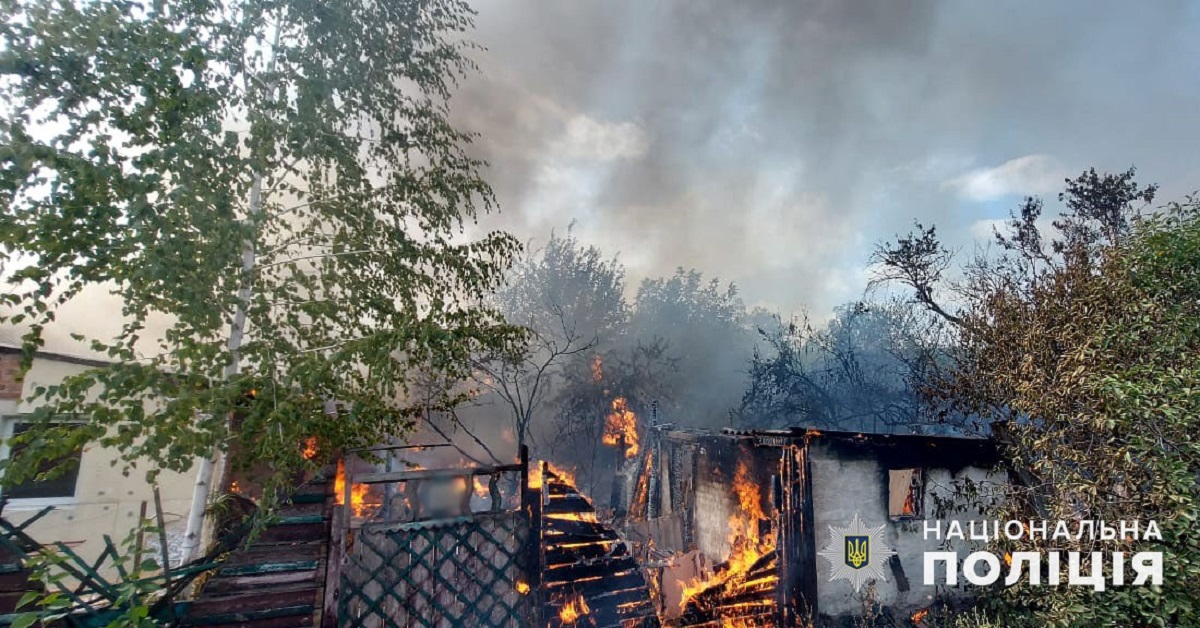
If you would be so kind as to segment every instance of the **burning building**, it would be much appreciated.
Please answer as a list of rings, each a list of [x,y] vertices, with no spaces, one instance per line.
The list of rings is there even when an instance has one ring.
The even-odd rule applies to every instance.
[[[801,625],[808,618],[861,615],[868,590],[873,602],[899,616],[911,616],[939,600],[952,600],[965,592],[922,584],[923,552],[947,550],[943,540],[925,538],[923,521],[935,519],[968,521],[978,517],[978,509],[961,497],[959,489],[968,484],[985,496],[1008,482],[1007,474],[998,470],[999,457],[992,441],[961,437],[820,432],[808,429],[706,432],[662,426],[648,434],[639,483],[648,484],[645,501],[630,500],[630,517],[642,520],[631,525],[658,548],[685,559],[663,568],[661,590],[677,592],[665,604],[667,619],[683,626],[710,625],[768,626]],[[847,538],[857,542],[853,553],[840,545]]]

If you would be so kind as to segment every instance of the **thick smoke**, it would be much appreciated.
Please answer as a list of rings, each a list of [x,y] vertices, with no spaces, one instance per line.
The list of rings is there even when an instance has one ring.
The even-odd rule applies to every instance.
[[[770,303],[791,311],[805,304],[821,317],[863,289],[866,252],[873,242],[907,228],[913,218],[942,225],[952,244],[967,245],[983,221],[1001,218],[1020,194],[1046,191],[1044,182],[1079,173],[1088,166],[1117,171],[1135,163],[1146,178],[1164,184],[1164,198],[1182,193],[1197,171],[1183,157],[1200,138],[1200,125],[1190,113],[1200,101],[1196,61],[1200,56],[1194,3],[988,3],[820,1],[770,2],[588,0],[568,3],[489,0],[477,3],[482,75],[467,82],[454,107],[460,122],[483,135],[478,151],[492,163],[490,175],[504,210],[499,223],[532,238],[577,219],[580,238],[621,254],[633,280],[667,274],[679,264],[738,282],[748,303]],[[1032,155],[1040,168],[1003,166]],[[977,182],[972,188],[958,186],[969,173]],[[1007,177],[1005,185],[989,185],[990,176]]]

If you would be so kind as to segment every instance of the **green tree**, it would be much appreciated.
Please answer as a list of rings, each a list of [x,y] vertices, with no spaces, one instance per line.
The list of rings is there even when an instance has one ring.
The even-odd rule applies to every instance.
[[[286,482],[302,464],[320,464],[338,448],[366,445],[406,430],[422,404],[408,403],[413,366],[466,376],[469,355],[508,343],[516,335],[479,299],[495,286],[520,244],[501,232],[471,240],[464,231],[479,212],[493,209],[493,195],[465,147],[472,137],[448,124],[447,103],[457,78],[472,69],[464,36],[474,15],[461,0],[329,3],[273,0],[76,2],[72,0],[13,0],[0,3],[0,98],[6,115],[0,133],[0,260],[11,272],[2,322],[27,327],[24,343],[29,358],[59,307],[90,285],[108,288],[124,300],[124,326],[117,336],[84,339],[117,362],[36,392],[49,402],[37,416],[71,415],[82,423],[30,431],[20,455],[6,465],[6,481],[22,480],[35,461],[90,441],[120,448],[127,470],[139,464],[182,471],[227,445],[274,471],[267,488]],[[302,441],[318,436],[321,456],[307,463],[300,456]],[[161,314],[168,322],[164,333],[151,333],[147,321]]]
[[[1088,538],[1030,543],[1024,539],[1001,550],[1163,552],[1163,586],[1118,587],[1099,592],[1080,586],[998,588],[992,600],[1006,626],[1184,626],[1200,621],[1200,566],[1195,535],[1200,508],[1200,449],[1194,436],[1200,426],[1200,288],[1200,204],[1194,198],[1147,217],[1141,207],[1152,200],[1156,188],[1137,186],[1132,172],[1100,176],[1093,170],[1067,183],[1064,214],[1054,222],[1055,234],[1047,251],[1037,225],[1042,201],[1028,198],[1014,214],[1008,232],[996,234],[1002,254],[970,263],[958,308],[926,306],[949,313],[959,322],[954,365],[931,389],[940,400],[989,417],[1020,481],[995,518],[1159,522],[1163,539],[1128,538],[1095,542]],[[878,258],[890,275],[923,281],[941,279],[920,269],[937,268],[944,250],[929,229],[881,249]],[[932,284],[911,285],[919,302],[936,293]]]

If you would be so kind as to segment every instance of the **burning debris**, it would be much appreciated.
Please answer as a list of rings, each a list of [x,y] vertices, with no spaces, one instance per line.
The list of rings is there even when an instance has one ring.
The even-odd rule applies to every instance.
[[[726,563],[707,578],[702,578],[686,585],[683,591],[681,624],[688,626],[706,625],[718,621],[724,626],[756,626],[771,625],[774,618],[779,572],[775,532],[770,526],[771,519],[762,507],[763,488],[755,483],[750,470],[747,452],[739,457],[731,488],[737,503],[728,520],[730,556]]]

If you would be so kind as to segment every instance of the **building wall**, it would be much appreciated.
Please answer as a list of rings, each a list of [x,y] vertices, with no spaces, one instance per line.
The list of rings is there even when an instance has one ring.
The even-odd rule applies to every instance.
[[[92,445],[83,451],[74,497],[12,500],[4,507],[3,516],[13,523],[22,523],[47,505],[54,504],[56,509],[26,530],[33,538],[42,543],[63,541],[90,563],[105,549],[103,535],[108,534],[118,546],[136,525],[142,501],[147,502],[147,516],[154,518],[153,487],[145,481],[145,467],[131,471],[129,477],[123,476],[121,463],[111,464],[119,458],[115,450]],[[168,545],[177,558],[190,505],[194,478],[190,475],[164,471],[158,477],[168,535]],[[88,366],[59,360],[37,357],[23,379],[19,399],[6,398],[0,394],[0,414],[9,417],[29,412],[37,406],[24,401],[36,387],[56,384],[65,377],[87,370]],[[13,383],[7,360],[17,357],[13,354],[0,354],[0,377],[10,378],[0,384],[0,393]],[[157,547],[157,539],[149,538],[146,547]],[[8,449],[4,445],[0,450],[0,456],[7,457]],[[6,421],[5,434],[9,433],[11,421]]]
[[[731,549],[728,541],[730,516],[737,505],[730,491],[731,476],[723,472],[715,465],[711,465],[711,459],[702,455],[699,460],[695,484],[694,532],[697,549],[710,558],[715,565],[728,559]]]
[[[959,547],[943,547],[944,542],[933,539],[924,541],[924,521],[891,521],[887,511],[888,468],[878,460],[868,456],[847,457],[816,441],[810,446],[816,551],[821,552],[830,542],[830,526],[847,526],[857,513],[869,529],[885,524],[886,542],[896,552],[910,588],[900,592],[893,570],[885,567],[885,581],[875,583],[879,603],[892,607],[899,617],[906,617],[932,603],[936,587],[923,585],[923,554],[927,551],[957,550],[962,560],[971,550],[968,544],[959,543]],[[967,477],[984,487],[994,487],[1006,483],[1005,475],[972,466],[956,471],[943,468],[925,467],[926,485],[924,500],[924,516],[931,520],[937,518],[935,496],[952,499],[955,483]],[[827,559],[817,556],[817,591],[819,612],[833,616],[862,614],[863,606],[863,591],[856,595],[847,579],[830,581],[830,566]],[[956,518],[964,522],[983,519],[977,510],[970,509],[959,514],[942,516],[941,521],[946,522]]]
[[[0,410],[7,411],[15,410],[17,401],[21,399],[23,391],[23,380],[20,368],[20,355],[16,353],[0,353]]]

